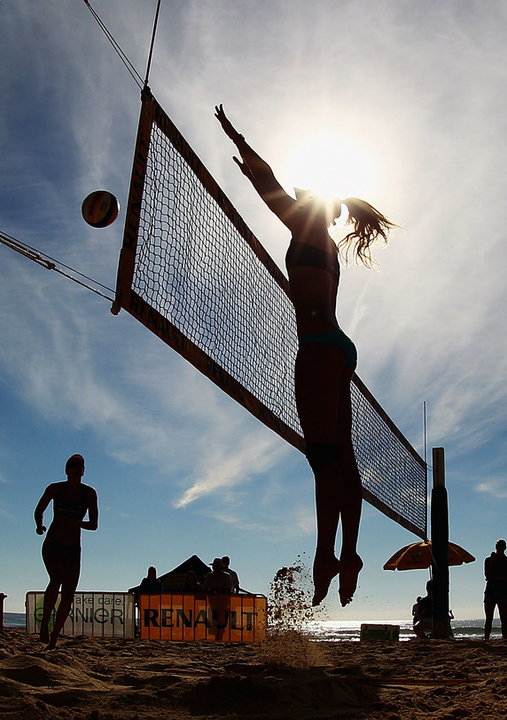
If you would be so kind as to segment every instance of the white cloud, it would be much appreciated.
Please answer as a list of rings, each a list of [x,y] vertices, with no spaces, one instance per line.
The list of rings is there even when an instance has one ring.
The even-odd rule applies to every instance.
[[[190,485],[174,503],[175,507],[182,508],[206,495],[219,492],[226,493],[231,489],[251,482],[253,478],[270,471],[287,451],[278,438],[263,428],[245,433],[246,427],[235,426],[229,421],[217,426],[209,426],[207,435],[199,445],[199,461],[190,478]]]
[[[507,498],[507,485],[506,478],[493,478],[485,482],[478,483],[475,487],[475,490],[480,493],[491,496],[496,499],[502,500]]]

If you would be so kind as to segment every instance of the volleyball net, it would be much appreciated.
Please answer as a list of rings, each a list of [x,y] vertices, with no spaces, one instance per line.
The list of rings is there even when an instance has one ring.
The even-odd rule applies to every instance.
[[[288,293],[288,281],[147,88],[142,93],[142,102],[113,312],[125,309],[271,429],[302,452],[304,443],[296,408],[293,375],[297,346],[295,315]],[[426,538],[427,515],[425,463],[356,375],[352,385],[354,446],[363,486],[363,497],[387,516],[422,538]]]

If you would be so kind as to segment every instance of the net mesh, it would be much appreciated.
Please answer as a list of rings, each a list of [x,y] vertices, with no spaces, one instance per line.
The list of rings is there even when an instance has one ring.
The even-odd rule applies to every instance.
[[[141,319],[148,327],[164,321],[173,329],[172,338],[181,336],[232,379],[233,386],[224,388],[263,420],[273,418],[269,425],[297,447],[303,448],[302,432],[296,410],[293,371],[297,350],[297,337],[294,310],[287,293],[287,280],[246,226],[217,185],[153,98],[143,94],[143,111],[148,118],[141,122],[133,178],[139,174],[139,164],[144,170],[142,188],[132,183],[124,242],[123,270],[120,265],[117,297],[119,305],[130,311],[141,303],[150,309]],[[356,376],[352,388],[353,410],[353,441],[366,499],[388,515],[420,536],[426,536],[426,476],[424,463]],[[185,356],[185,347],[165,336],[166,340]],[[258,402],[256,407],[243,398],[243,389]],[[151,327],[162,336],[159,327]]]
[[[215,201],[164,135],[154,126],[151,138],[145,186],[145,201],[142,208],[139,233],[139,243],[132,288],[163,316],[169,319],[184,335],[201,348],[293,429],[299,430],[293,386],[293,371],[296,349],[295,319],[290,300]]]

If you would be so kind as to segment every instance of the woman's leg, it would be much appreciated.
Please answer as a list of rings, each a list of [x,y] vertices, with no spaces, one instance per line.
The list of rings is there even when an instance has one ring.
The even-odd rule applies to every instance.
[[[484,634],[484,639],[489,640],[491,632],[494,613],[496,603],[489,600],[484,600],[485,619]]]
[[[63,627],[71,609],[80,574],[80,548],[68,547],[67,552],[61,585],[61,598],[56,615],[54,627],[50,635],[49,643],[47,649],[51,649],[55,648],[57,639]]]
[[[350,602],[362,563],[355,550],[361,506],[361,488],[350,437],[351,428],[350,387],[351,369],[345,367],[346,358],[341,348],[328,344],[306,343],[299,349],[295,371],[295,384],[297,408],[307,447],[307,455],[314,471],[316,488],[317,542],[313,571],[315,590],[313,604],[318,605],[327,594],[331,580],[340,572],[340,595],[342,604]],[[339,561],[335,554],[335,543],[340,514],[342,514],[343,546]]]
[[[507,602],[505,601],[498,602],[498,606],[501,623],[502,638],[507,640]]]
[[[42,548],[42,558],[50,579],[49,583],[44,593],[43,612],[41,621],[39,634],[41,642],[45,643],[49,643],[49,621],[57,600],[63,573],[63,568],[58,556],[57,547],[54,543],[44,542]]]
[[[340,556],[341,567],[339,592],[341,603],[343,607],[351,601],[357,585],[357,577],[363,566],[363,562],[357,553],[357,542],[359,531],[362,506],[362,492],[361,481],[352,443],[352,416],[351,385],[353,370],[348,368],[343,375],[340,397],[338,427],[338,445],[340,449],[340,481],[343,485],[341,510],[342,532],[342,546]]]

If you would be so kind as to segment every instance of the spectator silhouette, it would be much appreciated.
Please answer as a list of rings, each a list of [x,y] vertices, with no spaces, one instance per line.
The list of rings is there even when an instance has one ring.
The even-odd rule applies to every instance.
[[[185,579],[184,586],[184,592],[192,593],[196,593],[201,591],[201,585],[198,578],[194,570],[190,570],[187,574]]]
[[[162,591],[162,582],[157,579],[157,572],[155,567],[151,566],[148,569],[147,575],[141,582],[139,588],[139,594],[160,594]]]
[[[240,589],[239,583],[239,579],[238,575],[234,570],[230,568],[230,558],[227,556],[223,556],[221,559],[225,571],[228,572],[231,577],[232,585],[232,591],[234,594],[238,594]]]
[[[211,564],[213,570],[205,576],[202,586],[202,592],[209,594],[231,594],[233,589],[231,575],[225,571],[223,563],[221,558],[215,558]]]
[[[421,600],[421,596],[416,597],[416,601],[412,607],[412,618],[413,624],[414,626],[419,619],[419,616],[418,605]]]
[[[433,587],[433,581],[429,580],[426,584],[426,595],[418,600],[415,612],[417,618],[414,624],[414,631],[417,637],[421,639],[430,636],[433,630],[433,599],[432,595]]]
[[[495,606],[498,606],[501,623],[502,638],[507,640],[507,556],[505,555],[506,545],[506,540],[500,539],[496,542],[495,551],[487,558],[485,559],[484,570],[486,581],[486,586],[484,596],[485,621],[484,634],[484,639],[489,640],[491,632]]]

